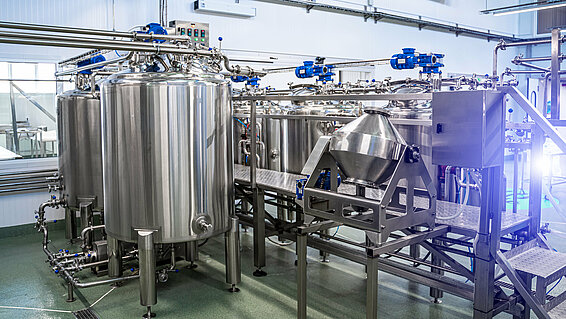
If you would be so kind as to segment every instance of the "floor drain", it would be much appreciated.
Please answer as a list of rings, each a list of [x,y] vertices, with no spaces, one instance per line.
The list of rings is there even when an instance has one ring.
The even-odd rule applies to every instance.
[[[73,315],[78,319],[100,319],[96,314],[96,313],[89,308],[88,308],[73,312]]]

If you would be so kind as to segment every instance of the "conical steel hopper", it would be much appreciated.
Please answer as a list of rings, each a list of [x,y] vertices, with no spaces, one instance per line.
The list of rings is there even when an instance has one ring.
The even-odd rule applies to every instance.
[[[407,145],[403,138],[388,119],[389,114],[384,111],[373,109],[365,109],[365,114],[353,121],[334,133],[330,141],[329,150],[336,161],[346,181],[362,184],[378,185],[387,181],[393,173],[398,162],[401,158],[404,150]]]

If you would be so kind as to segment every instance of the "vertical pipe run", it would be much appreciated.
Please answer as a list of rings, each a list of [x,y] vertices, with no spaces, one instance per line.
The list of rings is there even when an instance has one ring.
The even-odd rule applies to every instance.
[[[230,292],[237,292],[240,290],[235,286],[241,282],[241,260],[240,249],[239,226],[239,221],[237,217],[231,217],[231,229],[225,233],[225,252],[226,274],[226,282],[231,285]]]
[[[156,286],[156,262],[154,248],[154,230],[138,230],[138,247],[139,261],[140,283],[140,304],[149,308],[157,303]]]
[[[120,277],[123,275],[122,252],[122,250],[120,246],[120,242],[115,238],[111,236],[107,236],[108,261],[108,273],[109,277],[114,278]]]
[[[92,219],[93,215],[92,208],[92,204],[90,203],[80,203],[80,208],[81,230],[82,230],[92,225]],[[92,247],[93,237],[93,233],[92,231],[85,234],[85,243],[86,248],[90,248]]]
[[[517,213],[518,209],[518,202],[517,204],[518,198],[518,192],[519,160],[519,151],[518,149],[514,149],[514,158],[513,179],[513,213]]]
[[[560,28],[553,28],[551,34],[551,69],[550,67],[551,75],[551,119],[560,119],[560,67],[561,61],[560,57],[561,53],[561,43]]]
[[[16,110],[15,99],[13,89],[13,88],[10,84],[10,94],[11,116],[12,121],[13,143],[15,152],[19,154],[20,152],[19,141],[18,130],[17,121]],[[10,72],[10,78],[11,76],[11,64],[9,68]]]

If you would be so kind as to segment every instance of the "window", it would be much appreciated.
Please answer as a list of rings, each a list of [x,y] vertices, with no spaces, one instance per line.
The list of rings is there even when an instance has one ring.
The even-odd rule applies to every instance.
[[[52,157],[57,155],[56,128],[56,103],[57,83],[54,76],[56,66],[52,63],[22,63],[0,62],[0,160],[23,158]]]

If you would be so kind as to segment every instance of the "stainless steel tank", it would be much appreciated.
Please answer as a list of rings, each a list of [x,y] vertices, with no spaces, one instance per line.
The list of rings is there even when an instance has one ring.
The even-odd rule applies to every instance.
[[[228,231],[230,227],[230,216],[234,214],[232,134],[232,110],[230,84],[219,75],[202,72],[191,74],[122,72],[113,75],[103,82],[101,95],[102,111],[104,165],[105,213],[106,233],[122,241],[137,242],[136,229],[157,229],[155,243],[186,242],[210,237]]]
[[[318,139],[322,136],[330,135],[335,131],[336,127],[335,121],[325,120],[319,118],[328,115],[337,115],[339,108],[320,105],[308,105],[304,106],[294,105],[281,112],[284,114],[280,121],[280,139],[281,171],[291,173],[300,174]],[[347,114],[343,112],[343,115],[350,116],[354,116],[353,113]]]
[[[68,207],[77,211],[81,198],[88,201],[96,197],[96,205],[92,208],[101,211],[104,203],[103,180],[100,105],[100,99],[91,93],[78,90],[72,90],[60,94],[57,98],[58,146],[59,158],[59,172],[62,183],[61,195],[66,200]]]
[[[436,166],[432,164],[432,110],[429,102],[421,103],[417,101],[392,101],[387,111],[391,116],[391,120],[398,131],[405,140],[408,145],[417,145],[420,151],[420,156],[435,184],[437,183],[436,177],[438,172]],[[418,87],[403,87],[393,93],[423,93],[428,91],[424,88]],[[416,186],[422,188],[425,186],[419,179]]]

